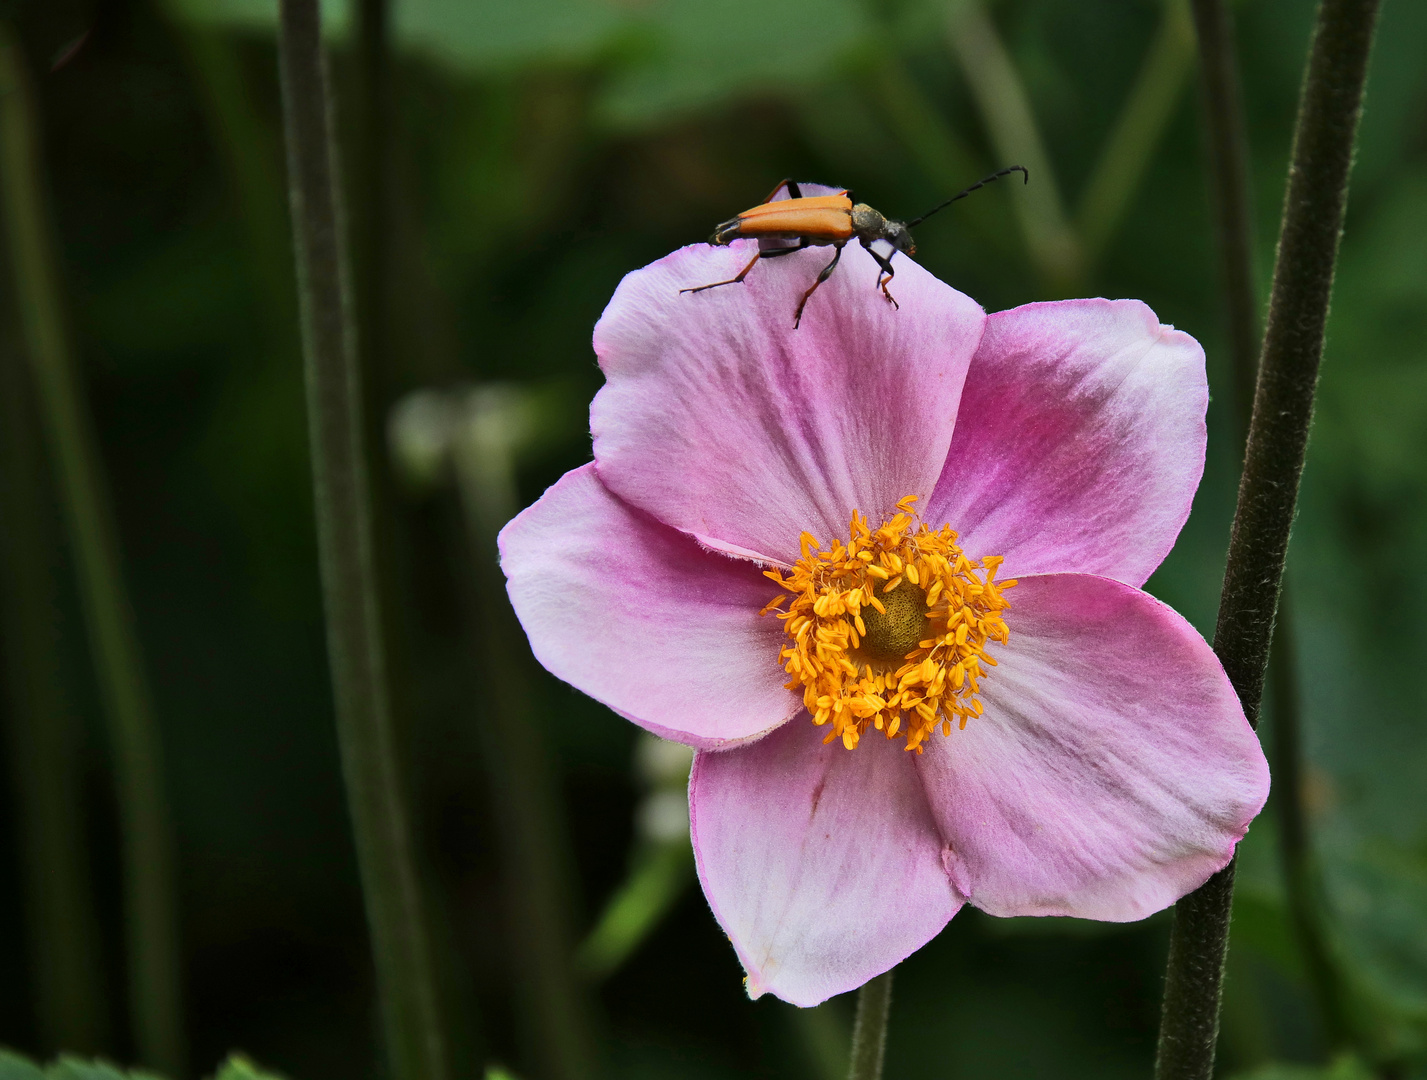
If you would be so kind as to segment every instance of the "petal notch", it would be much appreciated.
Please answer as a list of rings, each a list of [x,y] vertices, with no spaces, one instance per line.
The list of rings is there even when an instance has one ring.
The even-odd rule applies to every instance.
[[[690,814],[700,881],[718,922],[731,939],[748,975],[748,993],[755,999],[767,991],[804,1008],[855,988],[898,963],[936,935],[964,902],[951,887],[942,864],[942,844],[917,775],[913,755],[884,738],[868,738],[854,751],[822,742],[824,732],[803,715],[753,746],[697,755],[690,781]]]

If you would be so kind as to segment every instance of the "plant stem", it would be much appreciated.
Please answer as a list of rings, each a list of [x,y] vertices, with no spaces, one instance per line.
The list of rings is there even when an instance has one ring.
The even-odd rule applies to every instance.
[[[46,495],[48,480],[35,419],[33,393],[15,332],[12,306],[0,303],[0,533],[0,640],[12,782],[15,793],[33,998],[44,1050],[53,1053],[62,1049],[94,1054],[104,1049],[107,1024],[96,918],[83,821],[79,740],[75,715],[63,681],[59,585],[63,549]],[[8,300],[9,275],[0,270]]]
[[[1252,721],[1257,721],[1277,596],[1304,458],[1340,235],[1345,210],[1349,175],[1379,0],[1323,0],[1320,6],[1296,130],[1265,337],[1215,639],[1217,649]]]
[[[1252,724],[1257,722],[1285,557],[1304,458],[1361,105],[1379,0],[1321,0],[1301,93],[1271,297],[1243,472],[1229,548],[1214,646]],[[1233,862],[1177,904],[1171,938],[1156,1071],[1157,1080],[1208,1080],[1213,1068],[1224,960],[1232,900]]]
[[[472,392],[463,405],[464,415],[452,449],[461,502],[474,560],[472,613],[486,690],[482,695],[482,747],[492,786],[511,914],[510,938],[527,1039],[541,1074],[554,1080],[588,1080],[597,1069],[587,1009],[575,969],[574,942],[568,911],[572,885],[558,799],[545,744],[533,705],[533,675],[524,635],[511,609],[499,560],[497,533],[517,510],[513,453],[534,425],[528,401],[509,388],[494,386]]]
[[[1092,263],[1112,237],[1146,171],[1155,148],[1174,113],[1194,57],[1193,31],[1185,0],[1164,0],[1160,25],[1091,176],[1080,206],[1079,229],[1088,262]]]
[[[361,322],[358,344],[362,352],[362,368],[368,379],[368,399],[377,420],[382,419],[375,405],[388,397],[385,391],[388,332],[388,213],[389,122],[388,91],[390,79],[388,58],[389,0],[360,0],[358,5],[357,72],[358,155],[354,179],[358,212],[355,234],[359,318]],[[375,428],[380,446],[380,423]]]
[[[870,980],[859,989],[850,1059],[849,1080],[880,1080],[882,1075],[886,1040],[886,1030],[890,1007],[894,968]]]
[[[965,178],[980,176],[986,171],[984,164],[964,143],[956,131],[948,125],[907,72],[899,57],[887,48],[868,69],[868,84],[891,127],[913,156],[924,173],[942,187],[957,190],[969,183]]]
[[[1023,164],[1035,178],[1020,198],[1013,199],[1030,257],[1052,292],[1072,291],[1083,273],[1083,256],[1076,236],[1067,219],[1045,148],[1035,121],[1030,102],[1012,59],[979,0],[966,0],[953,6],[947,35],[980,109],[992,142],[1006,164]]]
[[[1201,57],[1201,80],[1211,192],[1234,379],[1234,411],[1241,440],[1247,438],[1258,359],[1255,347],[1257,329],[1254,260],[1254,230],[1247,147],[1232,18],[1222,0],[1193,0]],[[1282,584],[1269,659],[1268,680],[1273,689],[1273,769],[1280,855],[1290,916],[1328,1040],[1331,1047],[1342,1046],[1349,1034],[1343,982],[1327,943],[1319,886],[1302,799],[1301,698],[1292,624],[1289,583]]]
[[[1254,229],[1247,140],[1232,18],[1223,0],[1192,0],[1200,63],[1200,80],[1211,197],[1234,383],[1235,413],[1240,428],[1239,441],[1246,441],[1254,394],[1260,341],[1254,267]]]
[[[0,26],[0,165],[4,174],[4,212],[23,330],[43,427],[60,490],[96,674],[113,750],[120,818],[131,1014],[138,1053],[145,1063],[178,1076],[183,1071],[184,1045],[180,999],[180,967],[171,834],[163,787],[160,739],[154,719],[131,604],[122,575],[118,538],[80,380],[63,325],[56,262],[47,231],[33,101],[18,47],[7,27]]]
[[[611,897],[597,923],[577,949],[576,962],[579,972],[590,980],[601,980],[614,973],[659,925],[680,898],[688,884],[694,880],[692,853],[688,840],[682,839],[651,846],[641,854],[629,876]]]
[[[316,518],[336,718],[392,1072],[398,1080],[440,1080],[449,1075],[448,1053],[414,853],[396,736],[392,723],[385,648],[376,574],[368,470],[364,447],[361,381],[353,330],[345,235],[339,202],[328,87],[316,0],[281,0],[279,45],[290,192],[303,338]]]

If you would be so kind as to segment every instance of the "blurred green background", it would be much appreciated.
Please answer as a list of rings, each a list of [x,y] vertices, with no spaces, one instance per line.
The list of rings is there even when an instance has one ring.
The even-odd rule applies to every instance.
[[[845,185],[894,218],[913,216],[997,166],[1025,161],[1030,187],[998,184],[918,229],[919,261],[993,311],[1037,299],[1099,294],[1143,300],[1206,345],[1212,390],[1209,458],[1195,513],[1150,589],[1212,631],[1240,457],[1205,178],[1191,32],[1181,5],[1150,0],[396,0],[391,13],[385,344],[369,377],[392,567],[399,712],[462,1076],[506,1062],[520,1076],[541,1075],[522,1035],[511,941],[524,915],[505,900],[498,816],[482,753],[486,678],[459,583],[471,576],[471,556],[453,483],[396,467],[377,436],[393,404],[418,391],[502,381],[530,391],[535,431],[518,457],[519,504],[590,456],[584,407],[599,385],[590,329],[622,275],[758,201],[783,176]],[[373,984],[330,705],[310,496],[271,3],[267,0],[4,0],[35,85],[67,317],[87,385],[153,688],[177,842],[185,1016],[195,1075],[236,1047],[297,1080],[380,1076]],[[1315,425],[1289,573],[1308,757],[1306,791],[1334,951],[1393,1075],[1427,1075],[1427,4],[1387,0],[1369,86]],[[893,1077],[1144,1077],[1150,1074],[1166,938],[1167,914],[1128,926],[997,919],[967,909],[898,971],[887,1074]],[[741,970],[687,874],[676,882],[674,905],[608,977],[590,982],[591,1017],[606,1074],[630,1079],[842,1076],[851,1001],[804,1013],[771,999],[745,1000]],[[634,726],[543,675],[531,692],[573,859],[571,919],[583,936],[645,852]],[[1272,803],[1244,843],[1227,989],[1220,1071],[1323,1061],[1329,1052],[1286,914]],[[108,750],[67,553],[56,549],[65,686],[81,718],[86,825],[109,1014],[96,1046],[75,1048],[134,1060],[125,1010],[118,843]],[[1265,295],[1312,0],[1236,3]],[[0,799],[0,1044],[48,1056],[34,1005],[14,798]],[[355,11],[327,10],[340,129],[357,161]],[[20,349],[7,283],[0,348]]]

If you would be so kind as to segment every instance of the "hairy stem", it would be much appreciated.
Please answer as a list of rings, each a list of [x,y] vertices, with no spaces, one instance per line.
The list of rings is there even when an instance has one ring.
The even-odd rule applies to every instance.
[[[19,49],[7,27],[0,26],[0,170],[3,174],[3,211],[23,334],[39,406],[39,417],[53,465],[76,569],[93,661],[112,746],[121,829],[125,927],[131,1012],[136,1046],[143,1062],[175,1075],[182,1074],[184,1055],[173,845],[164,791],[161,746],[120,554],[118,536],[95,437],[62,315],[57,264],[48,232],[33,100]]]
[[[280,7],[279,55],[306,379],[316,518],[336,718],[392,1072],[398,1080],[441,1080],[450,1074],[449,1059],[415,857],[400,754],[393,725],[374,548],[369,481],[362,421],[362,391],[350,300],[350,280],[338,190],[327,76],[316,0],[283,0]]]
[[[1243,472],[1229,548],[1214,646],[1251,722],[1257,724],[1285,557],[1305,454],[1354,147],[1379,0],[1321,0],[1300,99],[1266,332],[1260,362]],[[1178,903],[1172,930],[1156,1070],[1157,1080],[1207,1080],[1212,1074],[1233,887],[1233,863]]]
[[[886,1030],[890,1007],[894,968],[870,980],[860,988],[853,1030],[849,1080],[880,1080],[882,1075],[886,1040]]]
[[[1234,381],[1234,405],[1241,438],[1247,438],[1258,359],[1254,344],[1257,337],[1254,259],[1254,230],[1246,138],[1232,18],[1221,0],[1194,0],[1194,13],[1200,44],[1207,154]],[[1279,846],[1290,915],[1329,1044],[1340,1047],[1350,1035],[1344,982],[1327,941],[1321,893],[1302,796],[1302,712],[1288,583],[1283,582],[1269,661],[1268,680],[1273,689],[1273,767]]]

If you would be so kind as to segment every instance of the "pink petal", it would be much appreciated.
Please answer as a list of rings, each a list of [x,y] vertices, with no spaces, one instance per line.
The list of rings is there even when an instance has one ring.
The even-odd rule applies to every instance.
[[[934,736],[920,762],[932,807],[951,849],[946,863],[953,882],[972,904],[994,915],[1067,915],[1111,921],[1135,920],[1165,907],[1223,867],[1268,795],[1269,775],[1263,752],[1213,651],[1181,616],[1145,593],[1105,578],[1069,574],[1027,578],[1008,593],[1010,642],[991,651],[999,662],[981,682],[985,713],[948,737]]]
[[[690,246],[625,277],[595,330],[594,341],[607,382],[591,406],[595,458],[602,481],[620,497],[715,547],[785,562],[796,558],[804,529],[826,543],[847,533],[851,512],[858,508],[876,524],[906,495],[929,496],[944,463],[966,369],[985,317],[974,301],[937,280],[905,255],[895,256],[897,310],[879,297],[876,262],[854,242],[844,250],[839,268],[809,301],[800,330],[792,327],[797,302],[832,256],[825,246],[758,264],[743,284],[683,295],[678,290],[734,277],[757,249],[751,240],[728,247]]]
[[[804,198],[811,197],[838,195],[846,192],[846,188],[805,181],[800,181],[798,184],[800,197]],[[787,188],[785,183],[775,190],[768,201],[773,202],[786,200],[792,197]]]
[[[951,449],[937,489],[923,515],[928,522],[952,524],[971,556],[1005,555],[1004,576],[1066,571],[1100,574],[1140,586],[1169,552],[1185,520],[1203,470],[1207,392],[1202,348],[1190,336],[1159,324],[1154,312],[1138,301],[1074,300],[1027,305],[991,316],[967,377]]]
[[[658,735],[698,746],[713,747],[759,737],[802,709],[799,695],[787,689],[777,655],[785,639],[780,621],[757,613],[778,591],[754,564],[702,549],[693,540],[619,501],[600,482],[591,464],[569,472],[501,531],[499,545],[510,598],[537,658],[553,674]]]
[[[748,974],[747,990],[754,999],[768,992],[804,1008],[856,987],[893,966],[934,937],[962,904],[942,869],[942,843],[928,808],[911,753],[870,731],[855,750],[821,743],[825,733],[805,713],[758,743],[737,750],[697,754],[689,784],[692,833],[701,884],[717,920],[731,940]]]

